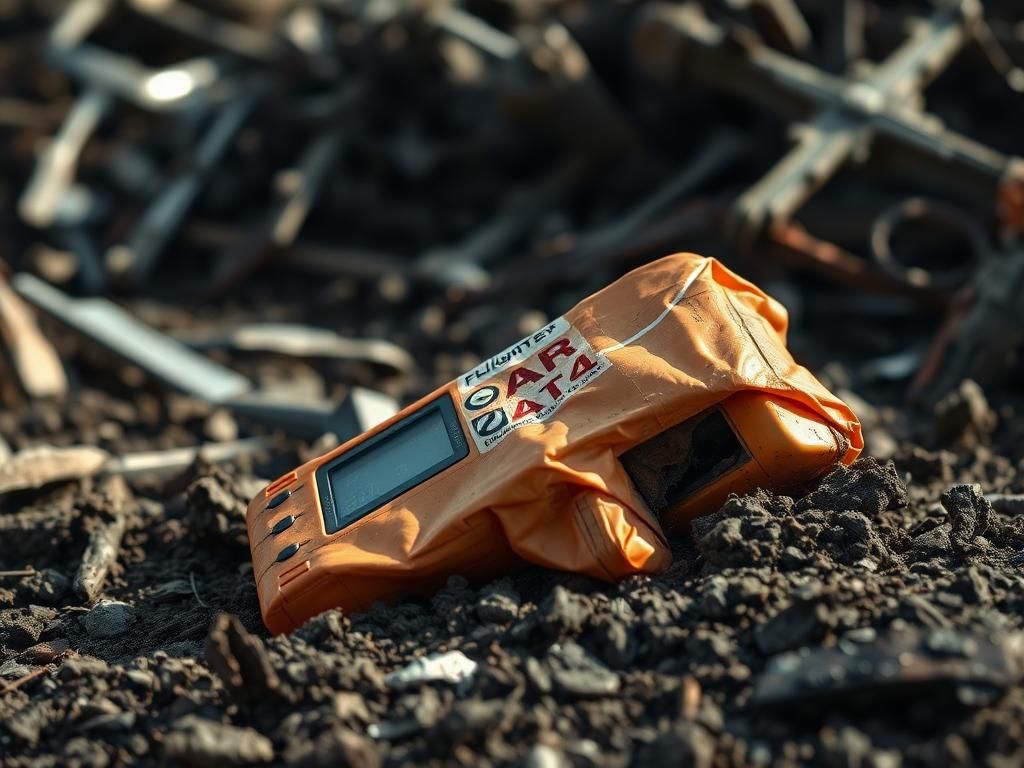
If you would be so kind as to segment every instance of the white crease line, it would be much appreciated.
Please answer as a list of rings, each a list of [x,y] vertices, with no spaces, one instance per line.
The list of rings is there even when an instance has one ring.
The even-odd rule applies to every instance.
[[[701,265],[692,273],[672,300],[658,317],[648,325],[626,340],[614,344],[598,352],[606,355],[630,345],[659,325],[682,300],[691,286],[707,266],[709,262],[706,258]]]

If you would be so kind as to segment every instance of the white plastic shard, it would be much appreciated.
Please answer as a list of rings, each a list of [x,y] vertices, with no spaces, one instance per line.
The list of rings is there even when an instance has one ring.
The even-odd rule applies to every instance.
[[[456,650],[420,658],[413,661],[401,669],[386,676],[385,681],[388,686],[394,689],[403,690],[423,683],[444,682],[463,686],[469,683],[477,668],[477,663]]]

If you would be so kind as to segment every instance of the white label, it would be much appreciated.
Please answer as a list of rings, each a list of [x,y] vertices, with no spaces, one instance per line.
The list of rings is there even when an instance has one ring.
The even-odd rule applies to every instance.
[[[492,449],[513,431],[525,425],[543,422],[552,416],[561,405],[611,367],[611,362],[602,354],[595,352],[580,332],[560,317],[540,330],[491,358],[459,378],[460,404],[478,450],[483,454]]]

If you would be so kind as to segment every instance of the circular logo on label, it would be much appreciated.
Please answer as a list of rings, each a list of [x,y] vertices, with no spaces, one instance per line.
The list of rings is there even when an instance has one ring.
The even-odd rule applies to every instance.
[[[474,391],[465,399],[464,404],[468,410],[476,411],[489,405],[497,399],[500,393],[498,387],[492,385],[488,385]]]
[[[475,431],[480,437],[488,437],[502,430],[508,424],[508,417],[503,409],[497,408],[476,417],[472,420],[472,424]]]

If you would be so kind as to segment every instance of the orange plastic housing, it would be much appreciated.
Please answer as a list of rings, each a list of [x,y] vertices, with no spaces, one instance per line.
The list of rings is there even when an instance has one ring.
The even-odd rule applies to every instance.
[[[851,410],[794,361],[785,348],[786,315],[782,306],[714,260],[680,253],[637,269],[537,331],[374,428],[275,481],[248,506],[247,519],[261,611],[271,633],[288,632],[325,609],[365,610],[373,601],[435,590],[452,573],[483,581],[528,562],[610,580],[663,570],[672,560],[665,533],[684,532],[692,517],[716,510],[729,494],[765,487],[783,491],[805,484],[841,461],[852,462],[862,447],[860,428]],[[681,438],[679,462],[695,457],[694,471],[663,494],[633,480],[625,465],[659,438],[712,416],[731,453],[720,461],[700,438]],[[672,455],[658,459],[671,469]]]

